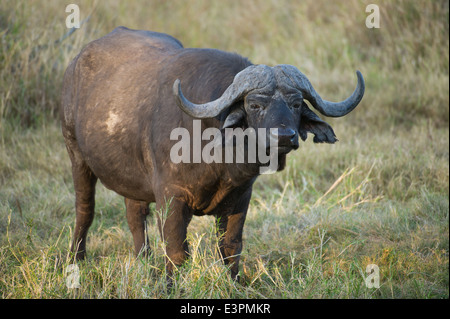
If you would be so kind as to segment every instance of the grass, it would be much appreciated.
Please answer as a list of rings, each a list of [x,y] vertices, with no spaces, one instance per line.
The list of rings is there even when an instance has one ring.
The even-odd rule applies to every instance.
[[[449,175],[448,4],[444,1],[379,1],[381,29],[367,29],[364,24],[366,3],[359,1],[334,2],[311,1],[246,1],[243,9],[242,2],[154,1],[144,3],[80,1],[81,20],[91,17],[70,37],[58,42],[66,32],[64,6],[57,2],[0,1],[0,298],[449,298]],[[334,145],[316,145],[309,139],[294,153],[289,155],[286,169],[281,173],[260,177],[255,185],[245,228],[239,283],[233,282],[218,255],[213,218],[194,218],[188,232],[192,256],[175,274],[174,290],[165,290],[164,246],[160,239],[154,216],[149,218],[148,229],[153,255],[147,260],[133,257],[131,236],[126,222],[123,199],[99,184],[97,190],[96,215],[88,237],[88,260],[78,264],[80,288],[67,289],[72,261],[68,253],[74,224],[74,196],[70,165],[57,118],[62,75],[69,62],[86,43],[105,34],[118,25],[164,32],[174,35],[187,46],[218,48],[248,56],[254,63],[295,65],[308,76],[318,92],[326,99],[340,100],[351,92],[356,80],[354,69],[360,69],[366,80],[366,96],[359,107],[343,119],[327,119],[341,141]],[[366,266],[377,264],[380,271],[380,288],[366,288]]]

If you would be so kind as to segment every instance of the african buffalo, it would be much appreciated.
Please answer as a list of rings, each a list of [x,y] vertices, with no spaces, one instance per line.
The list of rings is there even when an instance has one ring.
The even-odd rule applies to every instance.
[[[344,101],[336,103],[325,101],[316,92],[304,74],[292,65],[278,65],[273,67],[254,65],[247,59],[239,55],[212,49],[184,48],[178,40],[166,34],[118,27],[107,35],[88,44],[72,61],[65,72],[62,93],[62,131],[71,161],[74,186],[76,194],[76,225],[71,249],[79,260],[85,258],[87,231],[94,218],[95,186],[98,178],[108,188],[125,197],[126,214],[137,254],[146,250],[145,219],[149,211],[149,203],[156,202],[156,210],[163,210],[168,204],[169,212],[164,221],[158,216],[158,226],[166,245],[166,267],[168,275],[172,273],[174,265],[180,265],[189,254],[186,239],[187,227],[193,215],[215,215],[220,236],[220,252],[225,263],[230,265],[232,278],[236,278],[242,245],[242,233],[254,181],[260,173],[261,162],[228,163],[220,162],[174,163],[170,157],[171,149],[177,141],[170,139],[171,131],[181,127],[192,133],[194,121],[200,122],[201,130],[216,128],[223,132],[227,128],[277,129],[276,134],[268,133],[269,139],[277,139],[277,170],[284,169],[286,154],[299,146],[298,137],[305,141],[308,132],[314,134],[314,143],[333,143],[337,140],[332,128],[307,107],[306,100],[321,114],[331,117],[341,117],[353,110],[362,99],[364,92],[364,79],[357,70],[358,85],[353,94]],[[201,140],[202,146],[209,141]]]

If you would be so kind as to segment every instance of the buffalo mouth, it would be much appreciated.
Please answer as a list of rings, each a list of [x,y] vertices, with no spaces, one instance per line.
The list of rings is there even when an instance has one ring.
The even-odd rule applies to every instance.
[[[268,142],[272,142],[268,146],[268,151],[272,151],[272,155],[275,152],[280,155],[286,154],[293,150],[295,150],[299,148],[298,132],[294,129],[287,127],[289,128],[278,128],[277,132],[274,135],[271,131]]]
[[[274,146],[274,145],[267,147],[266,152],[270,152],[271,150],[273,155],[274,151],[280,155],[285,154],[287,154],[293,150],[297,150],[299,147],[298,137],[294,137],[296,138],[292,138],[289,140],[285,140],[279,141],[279,143]]]
[[[266,150],[266,154],[268,155],[273,154],[284,155],[289,153],[293,150],[295,150],[299,148],[299,146],[298,144],[294,144],[292,145],[279,145],[275,147],[268,147]]]
[[[298,144],[297,146],[279,146],[275,149],[278,153],[279,154],[287,154],[293,150],[296,150],[298,148]]]

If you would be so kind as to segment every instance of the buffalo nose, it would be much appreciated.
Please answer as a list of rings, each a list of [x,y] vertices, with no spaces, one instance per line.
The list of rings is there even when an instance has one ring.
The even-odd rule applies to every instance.
[[[278,145],[281,146],[288,146],[293,148],[296,149],[299,147],[298,140],[298,135],[296,131],[290,128],[278,128],[278,135],[277,133],[278,141]]]

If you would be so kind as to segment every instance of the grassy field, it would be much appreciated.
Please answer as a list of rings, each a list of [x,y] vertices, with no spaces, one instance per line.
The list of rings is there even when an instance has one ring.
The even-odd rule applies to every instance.
[[[367,1],[156,1],[72,1],[80,6],[82,27],[67,38],[65,3],[60,1],[0,1],[0,298],[449,298],[449,9],[447,1],[377,1],[381,14],[379,30],[365,27]],[[244,234],[244,248],[241,260],[241,283],[233,282],[218,255],[213,218],[194,217],[188,232],[192,254],[187,262],[176,271],[173,291],[165,290],[164,247],[158,234],[154,216],[147,221],[153,255],[147,260],[133,257],[132,239],[126,222],[123,198],[97,184],[96,216],[88,237],[88,259],[79,265],[79,288],[69,289],[66,284],[76,274],[69,267],[72,262],[68,254],[75,218],[70,162],[62,138],[58,116],[62,75],[69,62],[85,44],[104,35],[119,25],[168,33],[178,38],[188,47],[209,47],[241,53],[255,63],[273,65],[282,63],[295,65],[307,75],[321,96],[329,100],[341,100],[351,93],[356,83],[355,69],[360,69],[366,79],[366,94],[359,107],[343,119],[326,119],[333,127],[340,141],[333,145],[316,145],[310,137],[296,152],[289,154],[286,169],[281,173],[260,177],[255,185]],[[380,274],[380,288],[368,288],[365,283],[368,264],[377,264]]]

